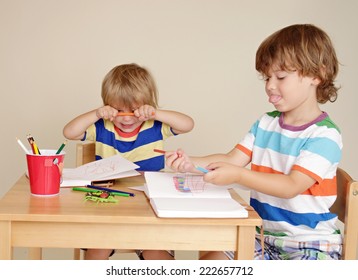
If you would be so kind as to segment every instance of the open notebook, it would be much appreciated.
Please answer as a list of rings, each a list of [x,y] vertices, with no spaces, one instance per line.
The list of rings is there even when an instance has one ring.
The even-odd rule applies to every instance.
[[[196,218],[244,218],[248,217],[248,212],[244,207],[231,197],[227,187],[218,186],[204,182],[202,176],[191,174],[156,172],[145,172],[145,181],[146,179],[145,191],[150,201],[152,207],[158,217]]]
[[[107,158],[91,162],[80,166],[76,168],[64,168],[62,172],[62,178],[61,187],[83,186],[88,185],[95,181],[100,181],[109,180],[139,175],[140,173],[135,170],[140,167],[119,155],[115,155]]]

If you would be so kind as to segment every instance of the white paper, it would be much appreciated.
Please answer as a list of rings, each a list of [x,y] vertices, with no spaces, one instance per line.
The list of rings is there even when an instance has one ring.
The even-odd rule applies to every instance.
[[[243,206],[231,197],[227,187],[217,186],[212,184],[206,183],[202,186],[192,185],[190,180],[196,175],[190,174],[158,172],[145,172],[146,185],[144,185],[146,194],[149,198],[153,209],[158,217],[197,218],[244,218],[248,217],[248,212]],[[178,178],[182,185],[178,187]]]
[[[147,190],[149,197],[168,197],[203,198],[232,198],[226,187],[218,186],[209,183],[205,183],[202,187],[200,182],[195,184],[195,177],[203,178],[201,175],[197,175],[180,173],[151,172],[150,172],[145,172],[145,178],[148,186],[150,184],[150,189],[147,185],[148,190]],[[189,183],[192,182],[192,186],[188,186],[193,188],[191,190],[185,191],[181,191],[176,188],[174,183],[176,178],[185,177]]]
[[[62,180],[61,187],[68,186],[76,186],[89,184],[93,181],[98,181],[114,179],[127,177],[139,175],[139,172],[135,171],[139,166],[126,159],[119,155],[115,155],[107,158],[91,162],[80,166],[76,168],[64,168],[62,172]]]

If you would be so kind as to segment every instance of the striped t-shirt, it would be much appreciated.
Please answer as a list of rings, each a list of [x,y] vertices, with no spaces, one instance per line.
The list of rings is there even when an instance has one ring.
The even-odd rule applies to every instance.
[[[293,198],[289,199],[280,198],[268,195],[255,191],[251,191],[250,203],[263,219],[263,226],[266,234],[280,236],[286,239],[298,241],[327,240],[334,242],[341,242],[340,236],[337,232],[336,222],[337,218],[335,214],[330,213],[329,209],[334,202],[337,194],[336,185],[336,170],[342,154],[342,141],[340,131],[326,113],[322,113],[317,119],[308,124],[299,127],[284,125],[283,116],[278,110],[264,115],[251,127],[249,132],[236,147],[251,157],[251,169],[256,171],[280,174],[287,174],[292,170],[297,170],[313,178],[316,182],[307,190]]]
[[[164,159],[164,155],[154,152],[153,149],[163,149],[164,145],[164,140],[171,136],[176,135],[168,125],[158,121],[151,120],[144,122],[140,128],[139,132],[134,135],[124,137],[117,132],[113,122],[101,119],[88,128],[82,141],[88,140],[96,142],[96,160],[119,154],[128,160],[140,166],[141,167],[135,170],[142,171],[158,171],[164,168],[165,164]]]

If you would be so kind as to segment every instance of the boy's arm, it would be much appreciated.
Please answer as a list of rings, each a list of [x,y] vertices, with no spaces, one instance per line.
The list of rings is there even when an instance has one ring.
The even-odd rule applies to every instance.
[[[67,124],[65,126],[63,130],[63,134],[67,139],[72,140],[82,140],[88,127],[94,123],[99,120],[96,113],[97,109],[92,111],[88,112],[81,115],[77,117],[71,121]]]
[[[186,133],[192,130],[194,126],[194,122],[192,118],[182,113],[174,111],[164,110],[157,109],[155,113],[155,120],[157,120],[167,124],[171,127],[174,133],[179,134]]]
[[[315,181],[313,178],[299,171],[293,170],[288,174],[276,174],[253,171],[242,167],[222,162],[216,162],[208,165],[208,167],[213,171],[206,173],[204,179],[207,181],[214,184],[223,185],[236,183],[266,194],[277,197],[289,199],[294,197],[303,192],[313,185]]]
[[[197,172],[196,167],[199,166],[207,169],[209,164],[213,162],[224,162],[229,163],[233,165],[243,167],[247,166],[250,162],[250,157],[235,147],[232,150],[225,154],[213,154],[205,156],[188,156],[182,149],[172,152],[167,152],[165,156],[166,156],[166,165],[173,170],[179,172]]]
[[[118,113],[117,109],[107,105],[101,107],[83,114],[77,117],[71,121],[64,127],[63,132],[64,136],[68,139],[73,140],[80,140],[84,138],[85,133],[89,126],[93,124],[101,118],[110,120],[111,122],[116,117]]]

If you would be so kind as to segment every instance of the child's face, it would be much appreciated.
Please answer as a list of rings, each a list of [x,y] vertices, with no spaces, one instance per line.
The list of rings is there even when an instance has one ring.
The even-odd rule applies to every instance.
[[[316,94],[317,82],[315,78],[309,77],[303,77],[299,75],[298,71],[294,71],[274,70],[274,69],[269,72],[269,77],[266,77],[265,82],[265,89],[268,96],[269,97],[268,101],[275,106],[276,109],[281,112],[289,112],[295,110],[305,109],[310,108],[317,103]]]
[[[122,115],[120,115],[116,117],[113,121],[114,124],[117,128],[126,133],[130,133],[136,130],[136,129],[142,125],[143,121],[141,121],[136,117],[133,114],[134,111],[140,107],[140,105],[136,105],[131,108],[128,108],[120,106],[111,106],[117,109],[119,113],[125,113]],[[128,115],[125,114],[128,113]]]

